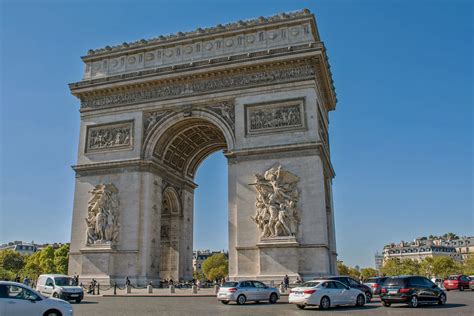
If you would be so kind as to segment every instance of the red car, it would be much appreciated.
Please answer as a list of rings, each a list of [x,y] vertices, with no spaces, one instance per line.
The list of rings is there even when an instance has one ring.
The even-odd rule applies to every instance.
[[[470,279],[467,276],[463,275],[452,275],[454,276],[449,276],[448,279],[443,282],[444,288],[445,286],[446,291],[459,289],[460,291],[464,291],[464,289],[469,289],[469,283]]]

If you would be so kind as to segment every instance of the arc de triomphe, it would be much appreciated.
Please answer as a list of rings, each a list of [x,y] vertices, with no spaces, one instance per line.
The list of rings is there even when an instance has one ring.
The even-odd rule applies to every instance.
[[[334,174],[331,164],[328,137],[328,112],[335,109],[336,99],[324,46],[319,37],[314,15],[304,10],[176,34],[90,51],[82,58],[85,68],[83,80],[69,85],[71,91],[80,101],[81,124],[75,188],[69,273],[78,273],[83,279],[94,278],[103,283],[114,282],[122,283],[127,275],[137,285],[164,278],[192,280],[193,226],[194,175],[201,162],[213,152],[222,150],[228,161],[229,275],[231,279],[248,278],[280,281],[285,274],[306,278],[336,273],[336,249],[331,185]]]

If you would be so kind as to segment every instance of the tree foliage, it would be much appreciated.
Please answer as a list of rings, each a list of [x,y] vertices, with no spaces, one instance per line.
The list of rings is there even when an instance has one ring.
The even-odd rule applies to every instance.
[[[27,276],[31,279],[36,279],[41,274],[54,273],[67,274],[69,254],[69,245],[67,244],[55,250],[50,246],[45,247],[40,251],[34,253],[28,256],[24,256],[12,250],[6,250],[0,251],[0,279],[5,279],[12,280],[17,274],[23,277]]]
[[[474,275],[474,255],[470,255],[464,262],[463,269],[463,273],[467,275]]]
[[[376,269],[370,268],[362,268],[360,272],[361,276],[363,281],[366,281],[368,278],[377,276],[379,273]]]
[[[21,270],[24,265],[24,257],[19,253],[13,250],[9,249],[1,251],[0,252],[0,267],[13,273],[17,273]]]
[[[346,266],[343,262],[339,261],[337,263],[338,274],[340,275],[344,275],[349,276],[355,279],[359,279],[361,275],[361,274],[357,269],[350,267]]]
[[[202,270],[204,274],[208,280],[217,280],[226,277],[228,274],[228,261],[223,253],[218,253],[220,254],[215,254],[207,258],[202,264]]]

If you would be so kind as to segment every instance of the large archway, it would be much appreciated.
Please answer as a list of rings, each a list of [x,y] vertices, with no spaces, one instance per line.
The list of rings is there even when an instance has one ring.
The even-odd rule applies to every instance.
[[[94,278],[102,282],[124,282],[126,275],[136,284],[156,282],[161,278],[192,279],[192,266],[195,175],[200,163],[213,152],[223,150],[228,162],[228,207],[229,277],[233,279],[249,278],[280,281],[284,275],[307,278],[336,273],[336,248],[332,199],[332,180],[334,173],[331,164],[328,132],[329,112],[335,109],[336,99],[324,45],[320,40],[314,17],[309,11],[305,10],[169,36],[90,51],[83,59],[85,68],[83,81],[70,84],[71,92],[81,100],[81,129],[76,177],[69,269],[81,275],[83,281]]]

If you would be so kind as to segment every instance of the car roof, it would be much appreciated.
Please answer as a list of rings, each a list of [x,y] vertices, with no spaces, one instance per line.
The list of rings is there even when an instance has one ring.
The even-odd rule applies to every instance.
[[[69,277],[68,275],[60,274],[44,274],[40,275],[40,277],[42,276],[51,277]]]
[[[0,281],[0,284],[9,285],[23,285],[21,286],[25,285],[22,283],[10,281]]]

